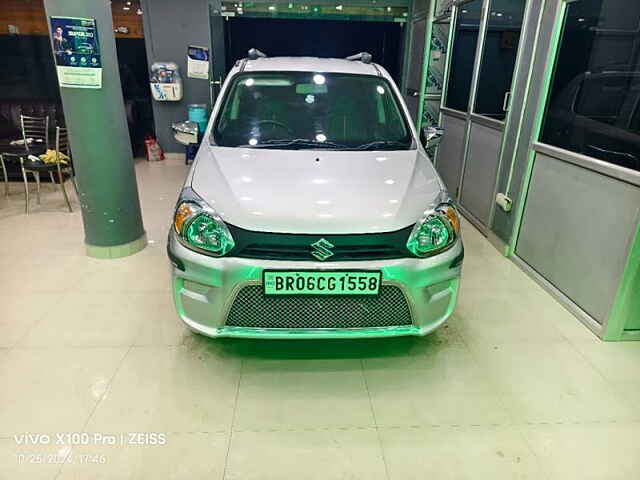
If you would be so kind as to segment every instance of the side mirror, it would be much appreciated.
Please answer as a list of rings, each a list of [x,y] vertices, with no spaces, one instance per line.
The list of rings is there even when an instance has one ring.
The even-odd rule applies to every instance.
[[[173,123],[171,128],[172,128],[174,134],[174,138],[180,143],[187,146],[191,144],[198,144],[198,123],[191,121],[186,121],[184,122]]]
[[[426,126],[421,128],[421,140],[425,148],[431,148],[437,146],[440,142],[441,139],[444,134],[444,129],[440,127]]]

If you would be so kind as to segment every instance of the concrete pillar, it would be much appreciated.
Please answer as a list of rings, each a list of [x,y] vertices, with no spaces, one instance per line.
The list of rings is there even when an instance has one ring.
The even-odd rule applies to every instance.
[[[96,20],[102,65],[102,89],[60,88],[66,123],[69,131],[85,233],[85,240],[88,256],[99,258],[116,258],[133,254],[146,247],[146,236],[143,226],[135,172],[120,80],[112,18],[111,4],[110,0],[45,0],[45,7],[48,18],[52,16],[92,18]]]

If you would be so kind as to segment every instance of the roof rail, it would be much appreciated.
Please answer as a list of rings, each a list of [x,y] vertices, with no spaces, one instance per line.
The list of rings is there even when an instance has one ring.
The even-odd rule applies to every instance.
[[[252,48],[248,50],[248,58],[251,60],[256,60],[259,58],[266,58],[267,56],[266,54],[255,48]]]
[[[361,61],[362,63],[369,64],[372,62],[372,56],[370,53],[366,52],[360,52],[360,53],[346,57],[347,60],[354,61]]]

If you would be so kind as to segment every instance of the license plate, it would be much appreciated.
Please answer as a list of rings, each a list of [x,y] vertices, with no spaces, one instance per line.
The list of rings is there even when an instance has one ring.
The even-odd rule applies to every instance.
[[[378,295],[382,276],[381,271],[273,271],[265,270],[263,274],[264,295]]]

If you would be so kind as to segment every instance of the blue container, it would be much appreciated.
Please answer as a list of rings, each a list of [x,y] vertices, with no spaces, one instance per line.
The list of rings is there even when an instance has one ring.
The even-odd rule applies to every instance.
[[[188,120],[191,121],[196,122],[198,125],[199,134],[202,135],[206,128],[208,121],[208,117],[207,106],[204,104],[189,104],[188,107]]]

